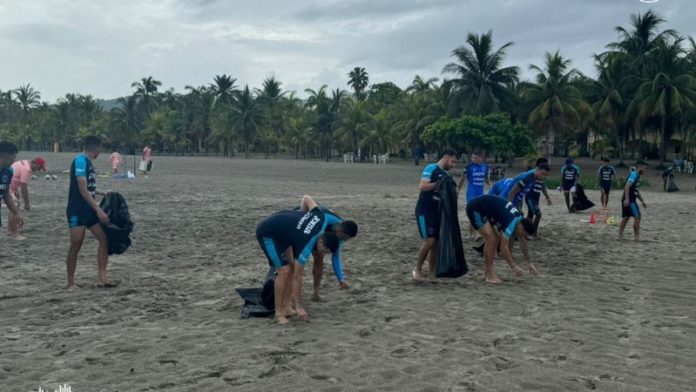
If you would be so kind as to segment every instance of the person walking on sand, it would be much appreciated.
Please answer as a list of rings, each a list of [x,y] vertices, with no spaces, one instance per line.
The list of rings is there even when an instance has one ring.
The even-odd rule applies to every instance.
[[[0,141],[0,201],[4,201],[4,202],[11,214],[13,214],[19,226],[22,226],[24,222],[20,214],[19,209],[14,202],[9,190],[13,177],[14,171],[12,167],[18,153],[18,149],[16,145],[10,142],[4,141]],[[2,223],[2,219],[0,215],[0,227]]]
[[[561,170],[562,189],[569,214],[575,212],[572,206],[575,202],[576,196],[576,187],[580,174],[580,168],[574,164],[574,160],[571,158],[567,158],[564,165]],[[573,202],[571,205],[571,197]]]
[[[487,282],[494,284],[503,283],[495,272],[493,267],[495,255],[499,250],[516,276],[521,277],[524,273],[513,258],[511,248],[511,240],[515,238],[519,241],[530,274],[535,275],[539,274],[536,267],[530,259],[528,250],[526,236],[534,234],[534,224],[531,220],[524,218],[520,212],[511,202],[494,195],[483,195],[471,201],[466,207],[467,215],[474,228],[478,231],[484,239],[484,254],[485,266],[484,275]]]
[[[115,175],[120,173],[120,168],[123,163],[123,159],[120,153],[114,147],[110,156],[109,161],[112,167],[113,173]]]
[[[607,157],[603,158],[602,157],[603,165],[599,167],[598,172],[598,176],[599,184],[601,192],[601,203],[603,208],[606,209],[608,208],[609,196],[611,190],[612,184],[612,179],[616,176],[616,172],[614,167],[610,165],[610,161]]]
[[[439,196],[436,190],[439,181],[450,174],[446,173],[455,167],[458,160],[456,151],[451,149],[444,149],[438,162],[427,165],[424,169],[421,176],[419,187],[420,192],[415,211],[417,225],[423,242],[418,255],[418,259],[416,267],[412,272],[412,276],[414,280],[418,281],[422,280],[421,272],[425,259],[428,258],[429,264],[429,278],[434,280],[437,257],[437,243],[439,235],[440,223],[441,218],[440,213]]]
[[[84,151],[73,160],[70,169],[70,179],[68,201],[66,212],[70,236],[70,245],[66,260],[67,272],[67,289],[76,289],[75,278],[75,273],[78,254],[84,241],[85,233],[87,229],[95,236],[98,241],[97,263],[98,267],[97,287],[114,287],[119,283],[110,281],[107,277],[108,251],[108,240],[105,233],[100,224],[109,222],[109,218],[96,202],[95,195],[105,195],[97,191],[95,170],[92,161],[98,157],[101,151],[101,140],[94,136],[87,136],[84,141]]]
[[[295,314],[302,320],[308,320],[309,316],[303,306],[302,291],[304,268],[310,254],[314,251],[325,253],[333,253],[337,251],[339,244],[339,238],[334,232],[325,232],[327,224],[336,222],[330,222],[325,214],[311,199],[307,204],[308,211],[293,210],[279,212],[267,218],[258,225],[256,231],[257,240],[267,259],[270,266],[278,270],[274,290],[275,312],[276,321],[281,325],[289,322],[288,318]]]
[[[17,209],[20,209],[20,192],[21,198],[24,204],[24,210],[28,212],[31,208],[29,194],[29,186],[33,173],[40,170],[47,171],[46,162],[43,157],[37,156],[33,161],[25,160],[17,161],[12,165],[13,175],[9,189],[9,193]],[[26,238],[18,234],[22,227],[18,218],[14,213],[10,212],[9,216],[8,235],[12,238],[19,240],[23,240]]]
[[[639,199],[644,209],[648,207],[639,191],[640,176],[648,165],[643,161],[637,161],[634,168],[631,171],[627,180],[622,197],[622,220],[619,227],[619,240],[623,240],[625,227],[630,219],[634,218],[633,230],[634,228],[634,241],[640,241],[640,233],[641,213],[637,203]]]

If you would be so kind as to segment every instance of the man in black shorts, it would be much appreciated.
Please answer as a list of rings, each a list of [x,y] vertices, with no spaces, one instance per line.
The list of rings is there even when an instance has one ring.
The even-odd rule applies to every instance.
[[[598,175],[599,185],[601,192],[601,203],[603,208],[605,209],[608,207],[609,195],[611,190],[612,184],[612,178],[616,176],[616,172],[614,167],[609,164],[610,160],[607,158],[601,158],[604,163],[598,170]]]
[[[639,242],[641,215],[641,213],[636,200],[640,200],[643,207],[647,209],[647,205],[644,201],[638,189],[640,182],[640,176],[648,165],[642,161],[638,161],[630,173],[622,196],[622,220],[619,227],[619,240],[623,240],[623,233],[628,222],[632,217],[634,220],[634,240]]]
[[[573,158],[566,158],[565,164],[561,170],[561,177],[562,185],[561,185],[568,211],[570,213],[574,212],[571,206],[571,196],[574,205],[576,196],[576,186],[580,173],[580,169],[574,163]]]
[[[325,253],[333,253],[337,251],[339,244],[339,239],[334,232],[325,232],[326,228],[331,222],[320,208],[312,201],[307,203],[308,212],[295,210],[278,212],[261,222],[258,226],[256,232],[257,240],[268,260],[270,266],[278,270],[278,274],[275,283],[275,318],[280,325],[288,323],[288,318],[296,313],[301,320],[308,320],[309,317],[302,304],[302,288],[304,267],[310,255],[315,250]]]
[[[527,218],[533,221],[535,229],[534,233],[529,239],[538,239],[538,230],[542,216],[542,212],[540,206],[540,195],[543,193],[549,206],[553,204],[547,191],[545,183],[545,179],[540,180],[536,178],[534,185],[531,191],[525,196],[525,200],[528,210]],[[548,165],[549,163],[548,158],[542,157],[537,159],[536,163],[536,167],[540,167],[544,165]]]
[[[523,270],[516,264],[511,251],[511,239],[516,237],[519,242],[530,273],[534,275],[538,273],[536,267],[530,260],[527,245],[526,236],[534,233],[534,225],[531,220],[524,218],[511,202],[494,195],[484,195],[472,200],[466,207],[467,215],[472,225],[482,236],[485,242],[484,251],[485,269],[484,273],[486,281],[493,284],[503,283],[493,269],[494,258],[499,248],[503,256],[516,276],[522,276]]]
[[[96,189],[96,175],[92,161],[98,157],[101,151],[101,140],[94,136],[87,136],[84,142],[84,151],[73,160],[70,170],[70,180],[68,202],[66,211],[70,235],[70,246],[66,261],[67,269],[67,289],[75,289],[75,274],[77,257],[83,243],[86,229],[89,229],[99,242],[97,258],[98,267],[97,287],[114,287],[117,283],[109,281],[107,277],[108,251],[108,240],[99,222],[106,224],[110,220],[95,201],[95,195],[105,195]]]
[[[440,222],[440,213],[439,196],[436,190],[438,181],[449,175],[447,171],[455,167],[458,161],[457,152],[451,149],[446,149],[441,153],[441,157],[438,162],[427,165],[422,173],[419,188],[420,192],[415,211],[419,232],[423,241],[418,257],[416,269],[412,271],[413,280],[421,281],[421,270],[426,258],[428,258],[429,264],[429,278],[434,280],[437,257],[437,240],[439,236]]]

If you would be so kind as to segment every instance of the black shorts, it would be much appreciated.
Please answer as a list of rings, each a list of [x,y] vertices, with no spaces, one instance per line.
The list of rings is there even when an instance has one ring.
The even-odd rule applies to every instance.
[[[536,215],[540,213],[541,213],[540,207],[539,204],[539,199],[537,198],[531,198],[527,197],[529,198],[525,198],[525,201],[530,215]]]
[[[424,211],[416,211],[416,218],[419,231],[421,238],[425,239],[430,238],[439,238],[440,222],[440,212]]]
[[[468,204],[466,210],[467,216],[469,220],[472,227],[477,231],[484,227],[488,220],[477,212],[472,208],[470,208],[470,204]]]
[[[641,213],[637,203],[636,201],[630,201],[628,207],[624,206],[622,201],[622,217],[625,218],[631,218],[629,217],[639,218],[641,217]]]
[[[611,182],[601,182],[600,185],[600,189],[603,193],[608,194],[610,193],[611,189]]]
[[[269,266],[278,269],[287,266],[289,263],[285,254],[286,247],[283,246],[276,241],[270,237],[265,237],[260,233],[257,232],[257,240],[260,246],[268,260]]]
[[[93,212],[88,212],[77,214],[66,213],[69,226],[69,228],[85,227],[90,228],[97,224],[99,224],[99,220],[97,216],[96,212],[92,211]]]
[[[564,180],[562,184],[562,188],[564,192],[575,192],[576,181],[566,181]]]

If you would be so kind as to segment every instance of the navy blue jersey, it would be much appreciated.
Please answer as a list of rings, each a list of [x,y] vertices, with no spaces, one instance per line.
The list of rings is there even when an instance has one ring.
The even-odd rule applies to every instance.
[[[526,196],[527,199],[533,200],[538,202],[540,200],[540,196],[542,192],[545,185],[545,181],[543,180],[536,180],[531,190]]]
[[[76,215],[81,216],[95,212],[80,193],[77,178],[80,177],[86,178],[87,182],[87,189],[94,198],[96,190],[96,178],[94,166],[89,158],[85,154],[80,154],[72,162],[70,170],[70,181],[67,211],[68,215]]]
[[[437,212],[439,209],[439,195],[435,189],[430,191],[420,191],[416,209],[417,212]],[[427,180],[431,183],[436,183],[441,179],[448,175],[437,163],[426,165],[421,176],[421,180]]]
[[[489,170],[488,165],[484,163],[480,164],[470,163],[466,167],[462,174],[466,177],[468,183],[467,190],[467,201],[484,194],[484,185],[487,178]]]
[[[521,189],[516,195],[513,201],[515,205],[520,206],[522,201],[529,192],[530,192],[534,185],[536,180],[535,174],[537,169],[532,169],[519,174],[513,178],[507,178],[499,181],[493,186],[489,192],[490,194],[499,196],[504,199],[508,198],[510,192],[519,184]]]
[[[487,221],[509,238],[513,235],[516,225],[522,220],[522,216],[520,212],[513,204],[502,198],[492,195],[483,195],[471,201],[467,206],[467,213],[470,213],[483,221]]]
[[[632,170],[630,173],[627,181],[631,184],[629,190],[629,195],[628,195],[630,203],[635,203],[637,199],[638,189],[640,181],[640,176],[637,170]],[[625,188],[624,193],[621,200],[624,200],[625,196]]]
[[[616,175],[616,172],[614,167],[609,165],[603,165],[605,166],[601,166],[598,170],[598,175],[602,183],[611,183],[612,177]]]
[[[8,168],[0,169],[0,202],[4,195],[8,190],[13,177],[13,169],[10,165]]]
[[[580,169],[575,165],[564,165],[561,170],[561,177],[563,182],[567,184],[576,182],[578,178],[580,173]]]
[[[294,256],[300,265],[304,265],[311,254],[319,237],[324,233],[328,224],[327,215],[319,208],[317,207],[308,212],[294,210],[290,211],[281,211],[271,216],[260,223],[257,229],[257,233],[261,236],[267,238],[271,238],[281,246],[278,250],[280,252],[284,251],[290,245],[293,249]]]

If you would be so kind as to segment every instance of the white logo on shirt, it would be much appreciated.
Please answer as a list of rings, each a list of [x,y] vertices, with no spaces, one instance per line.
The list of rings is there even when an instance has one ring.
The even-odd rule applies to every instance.
[[[314,216],[310,222],[308,224],[304,231],[304,234],[310,234],[315,225],[321,221],[320,217]]]

